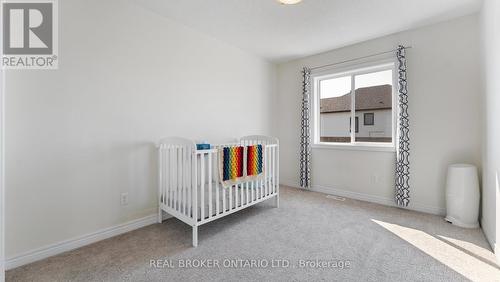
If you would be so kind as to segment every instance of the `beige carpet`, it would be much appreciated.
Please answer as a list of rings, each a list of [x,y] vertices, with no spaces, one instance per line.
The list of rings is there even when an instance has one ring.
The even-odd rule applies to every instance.
[[[170,219],[161,224],[157,224],[6,272],[8,281],[249,281],[337,280],[342,281],[462,281],[466,280],[483,281],[500,281],[500,269],[480,229],[469,230],[458,228],[447,223],[440,217],[352,200],[340,201],[328,198],[323,194],[282,187],[280,209],[273,208],[271,203],[264,203],[200,227],[198,248],[191,248],[191,228],[176,219]],[[196,265],[194,259],[212,259],[212,267],[194,268],[183,268],[181,264],[189,260]],[[151,260],[163,259],[163,268],[151,267]],[[316,262],[325,263],[326,267],[318,267]],[[165,262],[171,263],[173,268],[166,267]]]

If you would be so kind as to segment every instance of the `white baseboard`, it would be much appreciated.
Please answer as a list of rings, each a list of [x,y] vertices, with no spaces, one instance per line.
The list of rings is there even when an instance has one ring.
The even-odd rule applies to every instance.
[[[298,184],[293,181],[284,179],[280,179],[280,185],[286,186],[294,188],[300,188]]]
[[[497,264],[499,264],[500,266],[500,245],[499,243],[495,243],[494,252],[496,256],[497,260]]]
[[[480,225],[487,242],[488,242],[491,248],[495,255],[497,260],[497,264],[500,265],[500,244],[499,242],[495,242],[495,240],[489,236],[492,232],[490,232],[489,228],[490,226],[484,224],[484,219],[482,216],[480,219]]]
[[[312,191],[319,192],[327,194],[331,194],[348,198],[353,199],[369,202],[375,203],[388,206],[394,206],[394,200],[383,197],[361,193],[344,190],[320,185],[313,185],[311,188]]]
[[[107,228],[71,239],[32,250],[16,256],[6,259],[5,266],[7,270],[11,269],[37,261],[46,258],[72,250],[112,237],[138,229],[157,222],[157,214],[153,214],[145,217]]]
[[[393,198],[390,198],[367,194],[329,187],[321,185],[313,185],[310,190],[313,191],[322,193],[335,195],[358,200],[375,203],[383,205],[396,207],[395,203]],[[410,206],[406,209],[437,215],[446,215],[446,209],[439,207],[435,207],[413,202],[410,202]],[[295,188],[299,188],[297,184],[292,181],[283,181],[282,179],[281,184],[283,185]]]

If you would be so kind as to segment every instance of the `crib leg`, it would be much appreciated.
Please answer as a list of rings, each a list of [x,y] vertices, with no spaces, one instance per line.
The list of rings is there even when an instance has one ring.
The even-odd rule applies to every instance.
[[[158,209],[158,215],[157,222],[161,224],[162,222],[162,210],[160,206]]]
[[[198,226],[193,226],[192,229],[192,243],[193,247],[197,247],[198,245]]]
[[[275,198],[275,207],[278,208],[279,208],[279,195],[276,195]]]

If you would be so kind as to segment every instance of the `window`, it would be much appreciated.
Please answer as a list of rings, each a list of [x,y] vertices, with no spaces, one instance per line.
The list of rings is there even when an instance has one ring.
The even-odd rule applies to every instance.
[[[374,113],[364,113],[364,125],[367,126],[373,126],[374,124]]]
[[[370,147],[394,147],[395,117],[394,108],[395,63],[391,61],[386,61],[381,63],[366,65],[359,68],[347,69],[343,71],[332,71],[313,74],[314,83],[313,100],[313,131],[314,145],[346,145]],[[362,118],[363,123],[359,123]]]

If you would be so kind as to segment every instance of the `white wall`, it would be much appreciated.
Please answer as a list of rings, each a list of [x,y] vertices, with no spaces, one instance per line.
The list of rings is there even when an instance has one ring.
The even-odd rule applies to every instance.
[[[399,44],[411,45],[414,49],[408,50],[409,106],[411,129],[411,174],[410,178],[411,192],[411,208],[437,213],[443,213],[445,206],[445,176],[447,165],[457,162],[468,162],[479,166],[481,161],[481,116],[478,32],[478,18],[476,14],[452,21],[392,35],[282,64],[278,66],[279,123],[278,133],[281,147],[281,178],[283,183],[298,186],[301,85],[301,76],[300,71],[303,66],[316,66],[358,57],[393,49]],[[394,186],[394,152],[355,151],[324,149],[312,149],[312,182],[316,188],[336,189],[341,192],[387,203],[393,202]]]
[[[493,247],[496,245],[496,253],[500,258],[500,188],[499,184],[500,178],[500,82],[500,56],[498,51],[500,50],[500,1],[494,0],[485,0],[481,15],[481,40],[483,61],[483,67],[482,71],[484,78],[483,82],[485,94],[484,105],[485,111],[484,115],[485,121],[484,131],[483,170],[482,203],[482,218],[481,223],[486,236]]]
[[[205,140],[233,138],[248,134],[270,134],[272,127],[271,111],[274,98],[275,67],[268,62],[161,17],[128,1],[80,1],[59,1],[60,58],[59,69],[55,71],[7,71],[7,88],[6,137],[7,165],[6,245],[8,258],[30,250],[155,213],[157,207],[155,142],[162,137],[176,135]],[[130,202],[128,206],[120,206],[121,192],[129,192]]]

